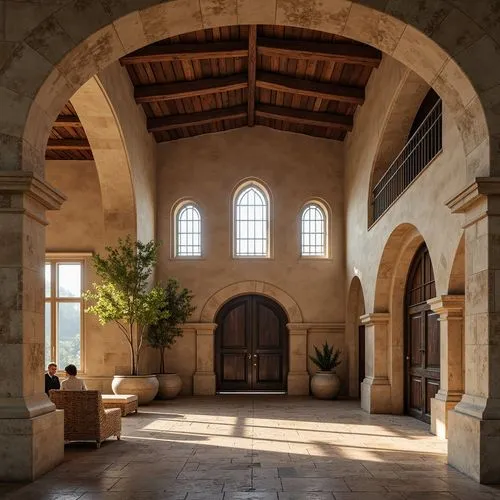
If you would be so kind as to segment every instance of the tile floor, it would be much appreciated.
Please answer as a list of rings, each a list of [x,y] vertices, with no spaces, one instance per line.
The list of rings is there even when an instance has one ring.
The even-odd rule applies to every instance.
[[[346,500],[454,499],[468,500],[500,498],[500,489],[477,484],[446,465],[446,442],[431,435],[428,426],[410,417],[366,414],[359,409],[359,401],[327,401],[281,396],[219,396],[211,398],[181,398],[168,402],[156,402],[123,419],[122,441],[108,440],[98,451],[92,443],[74,443],[66,445],[65,463],[32,484],[24,485],[0,485],[0,498],[30,500],[91,500],[98,499],[135,500],[164,499],[187,500],[201,499]]]

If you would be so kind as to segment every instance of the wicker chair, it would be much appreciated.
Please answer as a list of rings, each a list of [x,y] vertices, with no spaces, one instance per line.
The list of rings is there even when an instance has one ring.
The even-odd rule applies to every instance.
[[[76,391],[50,390],[49,395],[52,402],[56,405],[57,409],[64,409],[64,437],[66,441],[95,440],[98,448],[104,440],[113,435],[120,439],[121,431],[121,410],[117,408],[105,409],[103,405],[100,391]]]

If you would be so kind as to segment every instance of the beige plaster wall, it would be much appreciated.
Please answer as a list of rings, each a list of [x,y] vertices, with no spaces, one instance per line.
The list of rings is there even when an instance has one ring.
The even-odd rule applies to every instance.
[[[404,289],[407,267],[401,276],[401,270],[395,270],[401,245],[405,243],[404,238],[392,241],[391,234],[404,223],[414,226],[428,246],[435,274],[437,295],[448,293],[450,274],[462,233],[460,216],[452,215],[444,203],[463,188],[465,183],[465,152],[459,132],[448,108],[444,105],[443,118],[443,151],[383,216],[368,230],[368,209],[370,174],[382,139],[381,134],[393,103],[401,89],[400,85],[406,70],[399,62],[385,56],[383,62],[371,79],[367,88],[366,101],[356,114],[355,127],[345,143],[346,249],[346,287],[349,287],[354,275],[360,278],[365,301],[365,312],[393,312],[388,355],[388,363],[391,367],[390,373],[398,379],[393,381],[393,408],[397,411],[402,409],[403,348],[402,343],[402,302],[393,305],[395,311],[390,311],[390,296],[398,293],[395,288]],[[391,263],[380,267],[384,249],[394,253]],[[378,297],[375,296],[378,275],[379,279]],[[396,282],[391,284],[393,274],[397,276]]]
[[[163,241],[157,276],[163,280],[173,275],[194,292],[196,309],[191,321],[199,321],[202,308],[208,299],[219,290],[233,283],[249,280],[267,282],[283,290],[297,302],[305,323],[343,323],[345,305],[344,284],[343,161],[343,147],[340,143],[255,126],[223,133],[207,135],[158,145],[158,206],[158,239]],[[231,244],[231,201],[234,190],[240,182],[249,177],[260,179],[270,190],[272,209],[272,232],[273,256],[269,259],[233,259]],[[331,207],[330,229],[331,252],[329,259],[301,259],[299,252],[299,213],[304,203],[319,197]],[[174,259],[171,237],[172,211],[178,201],[185,198],[193,200],[200,206],[203,219],[203,259]],[[194,368],[194,340],[189,335],[179,341],[168,357],[169,369],[179,371],[185,380],[189,378]],[[337,344],[344,338],[337,331],[319,326],[311,331],[310,342],[319,343],[326,339]]]

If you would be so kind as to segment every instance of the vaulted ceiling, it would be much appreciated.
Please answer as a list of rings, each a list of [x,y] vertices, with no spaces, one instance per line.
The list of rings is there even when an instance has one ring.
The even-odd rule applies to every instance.
[[[120,62],[127,70],[134,87],[135,101],[142,106],[147,117],[148,131],[152,132],[157,142],[168,141],[258,124],[281,130],[342,141],[353,126],[353,117],[357,107],[363,104],[366,86],[372,72],[380,63],[382,55],[377,49],[345,38],[313,30],[271,25],[233,26],[203,30],[170,38],[143,48],[122,58]],[[85,132],[76,124],[76,114],[69,103],[56,122],[49,140],[47,158],[91,159],[92,154],[85,140]],[[62,148],[70,146],[74,140],[75,149],[54,149],[58,140]],[[67,115],[75,116],[75,123],[64,124]]]

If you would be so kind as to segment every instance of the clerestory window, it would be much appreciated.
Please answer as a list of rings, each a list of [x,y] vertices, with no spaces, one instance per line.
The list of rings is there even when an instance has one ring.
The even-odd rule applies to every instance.
[[[328,247],[327,242],[327,212],[318,202],[311,202],[304,207],[301,214],[301,256],[312,257],[327,257],[327,251]]]
[[[176,237],[175,235],[176,247],[175,253],[176,257],[200,257],[202,254],[202,243],[201,245],[202,230],[201,215],[199,210],[193,202],[186,202],[179,206],[176,212],[175,219]]]

